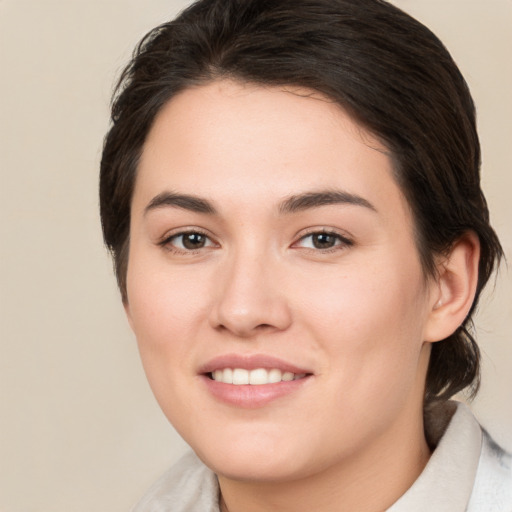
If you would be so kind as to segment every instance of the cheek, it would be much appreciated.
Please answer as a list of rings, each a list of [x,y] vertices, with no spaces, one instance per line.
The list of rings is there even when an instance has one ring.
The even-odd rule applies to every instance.
[[[384,389],[394,385],[400,386],[415,380],[419,356],[423,343],[422,334],[424,319],[425,293],[421,274],[415,267],[398,265],[393,272],[391,265],[375,267],[366,264],[359,272],[353,269],[336,278],[310,280],[308,284],[309,294],[303,297],[304,324],[322,343],[329,356],[325,361],[326,370],[334,370],[346,384],[359,389],[362,394],[382,393]]]
[[[136,336],[142,362],[149,381],[156,395],[159,387],[170,389],[168,379],[176,379],[180,372],[187,368],[186,363],[194,348],[193,341],[199,338],[201,325],[198,319],[206,309],[205,300],[208,295],[199,284],[203,281],[197,277],[193,278],[186,272],[178,270],[171,272],[156,261],[145,261],[135,253],[130,262],[127,276],[128,302],[127,311],[132,328]]]
[[[201,307],[200,301],[205,295],[195,286],[191,285],[190,280],[179,274],[174,276],[155,270],[151,272],[137,272],[137,260],[134,259],[128,274],[128,287],[129,313],[133,330],[137,340],[141,360],[148,382],[159,405],[171,423],[178,427],[181,421],[193,415],[192,405],[194,401],[190,399],[190,374],[193,369],[191,362],[196,347],[194,342],[202,336],[199,332],[198,311]],[[153,267],[144,265],[146,269]]]
[[[179,268],[171,269],[165,263],[165,258],[157,257],[149,257],[134,250],[130,257],[127,276],[127,285],[129,308],[129,314],[136,335],[158,342],[158,334],[165,335],[187,328],[202,305],[201,298],[206,296],[200,285],[204,281],[197,272],[186,271]]]
[[[408,271],[406,266],[393,270],[384,264],[379,266],[363,265],[338,272],[331,272],[325,276],[312,275],[309,279],[306,273],[301,281],[307,281],[306,285],[297,288],[296,293],[300,294],[303,312],[315,319],[314,323],[320,328],[328,331],[344,333],[354,339],[361,338],[361,345],[366,346],[369,335],[376,344],[384,334],[395,334],[398,341],[406,332],[419,326],[419,318],[422,314],[425,297],[424,289],[419,272]]]

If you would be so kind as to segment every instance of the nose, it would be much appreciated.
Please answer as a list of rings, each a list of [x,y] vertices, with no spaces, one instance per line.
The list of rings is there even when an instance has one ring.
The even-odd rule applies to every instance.
[[[211,324],[215,329],[228,331],[238,337],[245,338],[250,338],[262,332],[282,331],[288,328],[292,320],[290,306],[283,283],[284,279],[283,273],[278,264],[273,264],[263,257],[254,255],[237,257],[234,261],[226,262],[225,268],[219,272],[216,281],[218,285],[215,302],[212,308],[210,320]]]

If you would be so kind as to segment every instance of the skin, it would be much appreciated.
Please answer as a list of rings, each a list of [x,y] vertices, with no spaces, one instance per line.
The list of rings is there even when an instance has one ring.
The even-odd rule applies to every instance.
[[[468,309],[478,245],[471,236],[454,251],[454,269],[463,268],[464,284],[447,259],[438,280],[425,278],[415,244],[410,210],[392,175],[392,163],[384,147],[336,105],[309,91],[261,87],[227,81],[218,81],[181,92],[162,109],[146,141],[140,163],[132,205],[126,312],[138,341],[141,358],[153,392],[170,422],[219,478],[223,510],[251,512],[267,510],[376,511],[389,507],[411,486],[431,456],[423,432],[422,403],[431,343],[450,334]],[[308,370],[310,377],[296,390],[261,407],[245,408],[221,402],[206,389],[200,367],[213,358],[225,354],[274,356]],[[358,198],[359,204],[343,201],[284,211],[283,202],[305,193],[336,190]],[[190,204],[155,204],[155,198],[169,192],[201,198],[216,212],[192,211]],[[204,246],[187,250],[180,232],[201,232]],[[318,249],[311,234],[327,230],[332,247]]]

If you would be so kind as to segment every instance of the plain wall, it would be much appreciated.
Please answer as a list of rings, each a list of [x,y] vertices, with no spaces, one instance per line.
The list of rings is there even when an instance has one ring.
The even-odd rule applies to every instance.
[[[114,81],[135,44],[149,28],[168,19],[189,2],[182,0],[0,0],[0,442],[0,512],[126,512],[156,477],[184,451],[185,446],[165,420],[154,401],[139,362],[135,341],[125,322],[108,255],[102,245],[97,207],[97,179],[102,140],[108,126],[108,104]],[[512,262],[512,99],[512,30],[512,2],[508,0],[395,0],[396,4],[420,19],[446,43],[467,78],[477,103],[483,152],[483,181],[494,225],[501,238],[508,258]],[[512,449],[512,274],[503,266],[492,297],[486,300],[477,321],[484,366],[483,387],[473,407],[478,417],[500,442]]]

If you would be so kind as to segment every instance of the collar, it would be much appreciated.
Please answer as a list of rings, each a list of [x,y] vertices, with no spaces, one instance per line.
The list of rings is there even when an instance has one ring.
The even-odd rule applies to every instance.
[[[482,434],[481,427],[465,404],[455,402],[449,402],[433,407],[425,412],[425,426],[426,436],[430,445],[435,447],[430,459],[422,473],[410,488],[394,505],[389,508],[387,512],[430,512],[434,510],[438,512],[462,512],[467,508],[471,495],[479,462],[482,445]]]

